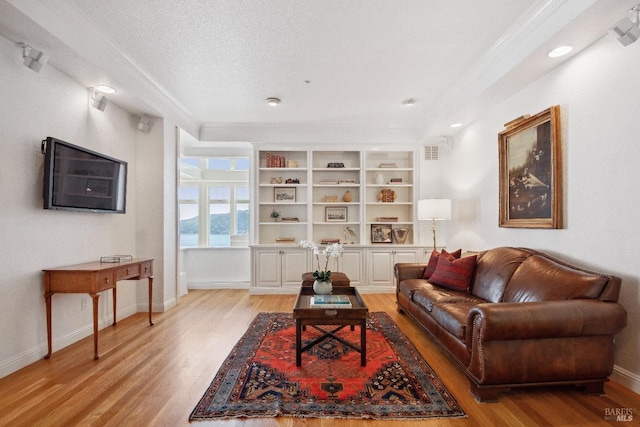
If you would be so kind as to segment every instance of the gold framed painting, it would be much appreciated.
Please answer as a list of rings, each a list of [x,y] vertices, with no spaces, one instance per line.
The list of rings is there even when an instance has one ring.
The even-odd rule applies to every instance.
[[[562,228],[562,157],[560,111],[560,106],[553,106],[533,116],[520,118],[506,124],[506,129],[499,133],[499,226],[514,228],[536,228],[555,229]]]

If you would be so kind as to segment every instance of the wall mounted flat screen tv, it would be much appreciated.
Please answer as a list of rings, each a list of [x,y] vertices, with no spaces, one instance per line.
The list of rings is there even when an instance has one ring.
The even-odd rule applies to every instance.
[[[126,201],[126,191],[127,163],[69,143],[52,137],[48,137],[42,141],[45,155],[43,196],[44,200],[44,209],[83,211],[106,213],[125,213]]]

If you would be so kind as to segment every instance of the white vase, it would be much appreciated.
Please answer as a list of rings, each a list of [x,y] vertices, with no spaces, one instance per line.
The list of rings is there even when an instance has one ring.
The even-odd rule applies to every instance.
[[[332,282],[329,280],[325,281],[319,280],[315,280],[313,284],[313,289],[315,294],[323,295],[327,295],[331,293],[332,289]]]

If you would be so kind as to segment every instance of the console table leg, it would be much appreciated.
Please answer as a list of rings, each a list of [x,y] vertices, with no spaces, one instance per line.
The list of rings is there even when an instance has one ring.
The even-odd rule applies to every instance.
[[[116,318],[116,314],[117,310],[116,311],[117,303],[117,286],[114,286],[112,292],[113,290],[113,326],[116,326],[116,322],[117,322]]]
[[[94,358],[96,361],[99,357],[98,350],[98,306],[99,294],[89,294],[92,298],[93,302],[93,318],[94,340]]]
[[[148,280],[149,306],[149,323],[152,327],[154,324],[152,320],[152,308],[153,298],[152,300],[153,292],[152,293],[153,285],[153,276],[149,276]]]
[[[51,299],[52,293],[45,293],[46,309],[47,333],[48,352],[44,358],[49,359],[52,353],[52,328],[51,324],[52,320],[51,305]],[[45,279],[46,280],[49,278]]]

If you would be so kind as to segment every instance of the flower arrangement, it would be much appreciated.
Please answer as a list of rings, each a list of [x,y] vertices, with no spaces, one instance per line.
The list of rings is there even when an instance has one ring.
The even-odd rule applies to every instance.
[[[331,273],[328,269],[329,258],[338,258],[343,253],[343,246],[339,243],[334,243],[329,245],[322,250],[313,242],[303,240],[297,245],[301,248],[311,250],[315,256],[318,267],[316,271],[313,272],[314,279],[320,281],[329,281]],[[324,270],[320,270],[320,254],[322,254],[325,258]]]

